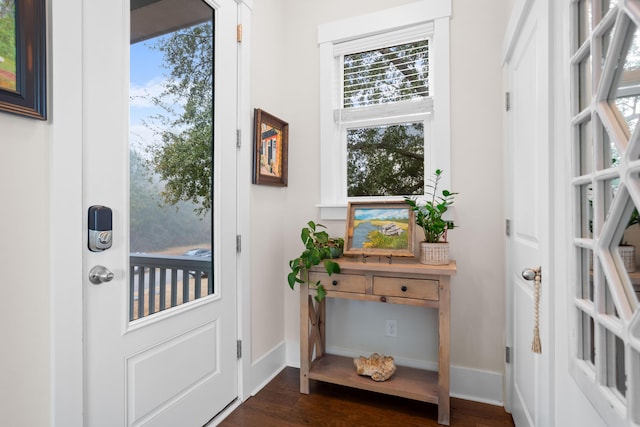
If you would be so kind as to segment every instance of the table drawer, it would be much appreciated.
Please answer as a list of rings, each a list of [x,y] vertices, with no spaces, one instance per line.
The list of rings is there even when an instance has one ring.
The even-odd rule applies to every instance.
[[[373,293],[377,295],[384,296],[401,297],[428,300],[439,300],[439,283],[437,280],[417,279],[390,277],[384,277],[374,276],[373,281]]]
[[[320,281],[327,291],[334,291],[358,293],[364,293],[366,288],[366,279],[364,275],[341,274],[332,274],[330,277],[327,273],[311,272],[309,274],[309,280],[313,283]]]

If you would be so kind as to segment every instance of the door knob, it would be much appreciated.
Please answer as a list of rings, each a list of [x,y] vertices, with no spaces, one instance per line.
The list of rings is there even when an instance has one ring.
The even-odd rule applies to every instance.
[[[522,271],[522,276],[525,280],[534,281],[534,329],[533,333],[534,335],[531,350],[535,353],[542,353],[542,348],[539,329],[540,319],[540,307],[541,285],[541,266],[532,269],[531,268],[527,268]]]
[[[524,269],[522,272],[522,277],[526,280],[531,281],[535,279],[536,275],[539,275],[541,271],[541,267],[539,267],[534,269],[528,268]]]
[[[99,285],[99,284],[111,281],[114,277],[114,274],[105,267],[100,265],[97,265],[90,269],[89,276],[89,280],[94,284]]]

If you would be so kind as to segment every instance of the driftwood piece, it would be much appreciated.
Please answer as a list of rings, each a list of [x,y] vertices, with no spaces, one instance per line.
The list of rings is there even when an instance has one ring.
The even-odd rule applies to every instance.
[[[396,369],[393,357],[382,355],[374,352],[368,359],[361,355],[359,358],[354,358],[354,365],[358,375],[369,376],[375,381],[384,381],[388,379],[392,376]]]

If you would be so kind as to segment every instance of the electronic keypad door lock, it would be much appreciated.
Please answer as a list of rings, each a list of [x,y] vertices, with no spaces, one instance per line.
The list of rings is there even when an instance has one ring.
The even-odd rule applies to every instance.
[[[112,245],[112,210],[106,206],[94,205],[89,208],[88,216],[88,246],[91,251],[96,252],[100,252],[110,248]]]

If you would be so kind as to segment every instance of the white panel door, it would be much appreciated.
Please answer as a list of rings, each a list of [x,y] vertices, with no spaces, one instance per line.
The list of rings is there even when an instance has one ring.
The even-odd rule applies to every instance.
[[[534,0],[520,28],[516,33],[515,45],[506,65],[508,88],[510,99],[510,110],[506,113],[507,127],[507,217],[510,222],[510,233],[507,240],[507,344],[510,348],[510,361],[507,365],[507,409],[512,413],[516,426],[550,426],[553,419],[550,413],[550,349],[550,294],[548,282],[550,263],[549,214],[549,127],[548,106],[549,99],[547,5],[544,0]],[[523,269],[541,267],[540,333],[542,345],[542,354],[534,353],[532,349],[535,309],[534,281],[525,280],[522,275]]]
[[[202,426],[237,397],[238,365],[236,354],[237,321],[236,270],[236,156],[235,133],[236,124],[237,50],[236,40],[237,4],[232,0],[131,1],[131,10],[128,0],[86,1],[83,5],[83,162],[83,197],[85,210],[94,204],[111,207],[113,214],[112,247],[102,252],[84,251],[84,315],[85,383],[84,426]],[[212,153],[211,234],[210,262],[203,264],[206,272],[194,271],[195,267],[155,269],[153,265],[139,266],[131,264],[129,225],[130,198],[129,191],[129,81],[130,17],[142,7],[159,7],[161,11],[153,21],[160,26],[168,15],[183,20],[186,27],[191,5],[196,2],[212,10],[210,21],[213,29],[213,100]],[[89,269],[101,264],[113,273],[113,280],[100,284],[89,282]],[[166,290],[167,297],[146,303],[145,310],[138,311],[145,294],[158,293]],[[191,262],[193,257],[168,257],[170,262]],[[197,281],[196,298],[183,299]],[[146,262],[151,263],[165,259],[159,256]],[[139,295],[133,293],[134,286],[138,286]]]

